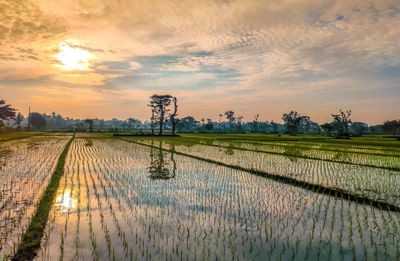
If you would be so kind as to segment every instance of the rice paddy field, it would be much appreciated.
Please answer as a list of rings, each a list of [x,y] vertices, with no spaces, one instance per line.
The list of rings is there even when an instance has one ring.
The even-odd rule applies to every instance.
[[[378,137],[356,138],[348,140],[337,140],[324,137],[277,137],[270,135],[183,135],[179,137],[114,137],[110,135],[82,133],[72,134],[49,133],[16,138],[0,138],[0,259],[22,260],[24,251],[36,251],[35,260],[400,260],[400,142],[393,139]],[[38,248],[24,248],[25,231],[31,228],[38,213],[36,209],[57,166],[62,163],[63,172],[50,203]],[[66,148],[65,160],[57,161]]]

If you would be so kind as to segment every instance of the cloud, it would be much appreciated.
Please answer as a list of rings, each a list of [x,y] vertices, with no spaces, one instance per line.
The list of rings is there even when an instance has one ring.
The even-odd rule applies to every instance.
[[[281,108],[276,100],[285,101],[288,107],[299,107],[307,109],[304,104],[318,104],[323,107],[327,96],[340,104],[344,95],[348,104],[360,102],[366,91],[382,99],[390,95],[400,99],[400,95],[393,86],[399,80],[400,58],[400,3],[396,0],[359,0],[355,1],[335,0],[287,0],[275,1],[245,0],[230,1],[118,0],[57,1],[37,0],[16,2],[7,0],[0,4],[0,80],[14,81],[22,85],[44,86],[53,84],[77,88],[81,85],[92,87],[106,97],[113,92],[136,91],[140,93],[162,91],[177,93],[184,96],[194,108],[208,102],[234,107],[239,103],[238,109],[250,112],[255,104],[262,108],[264,103]],[[60,43],[70,40],[70,47],[86,51],[97,58],[90,62],[89,73],[62,70],[57,59]],[[115,103],[112,108],[120,108]]]
[[[66,73],[62,74],[56,75],[52,78],[55,80],[76,85],[84,85],[99,86],[104,85],[105,81],[118,77],[118,75],[112,74],[107,74],[87,73],[83,74],[79,73]]]

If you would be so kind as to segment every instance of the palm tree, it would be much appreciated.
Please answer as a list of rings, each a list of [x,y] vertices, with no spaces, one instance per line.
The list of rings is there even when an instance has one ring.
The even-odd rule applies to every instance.
[[[21,125],[21,124],[24,119],[23,115],[20,113],[19,112],[15,118],[14,117],[15,122],[14,125],[17,125],[17,129],[20,129]]]
[[[93,128],[94,122],[92,119],[86,119],[84,122],[89,125],[89,131],[92,132],[93,132]]]
[[[3,120],[8,120],[14,117],[15,117],[15,109],[13,108],[9,104],[5,105],[5,101],[4,100],[0,100],[0,128],[3,124]]]

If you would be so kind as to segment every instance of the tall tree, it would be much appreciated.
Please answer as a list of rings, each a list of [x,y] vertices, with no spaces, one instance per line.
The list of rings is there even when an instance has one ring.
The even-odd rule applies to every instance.
[[[137,128],[138,126],[139,124],[139,127],[141,123],[140,122],[140,121],[134,118],[131,118],[131,117],[127,119],[128,123],[129,123],[129,127],[132,128]]]
[[[52,128],[55,128],[56,112],[55,114],[54,110],[51,114],[51,122]]]
[[[236,119],[235,115],[234,117],[234,112],[230,110],[228,111],[227,111],[224,113],[229,122],[230,128],[232,129],[234,125],[234,123]]]
[[[331,136],[332,134],[333,129],[334,131],[334,127],[332,123],[325,123],[321,125],[321,127],[328,136]]]
[[[170,114],[170,118],[172,127],[172,135],[175,135],[176,125],[179,121],[179,119],[176,119],[178,106],[177,103],[177,99],[176,97],[172,97],[172,101],[174,108],[174,110],[172,114]]]
[[[24,119],[23,115],[20,113],[19,112],[15,118],[14,117],[15,122],[14,125],[16,125],[19,130],[21,126],[21,124]]]
[[[236,119],[234,115],[234,112],[230,110],[228,111],[227,111],[224,113],[229,122],[233,123]]]
[[[8,120],[15,117],[15,109],[11,107],[11,105],[10,104],[6,104],[4,100],[0,100],[0,127],[3,123],[3,120]]]
[[[278,133],[278,124],[276,123],[272,120],[271,121],[271,125],[273,129],[273,133],[276,134]]]
[[[152,113],[151,118],[151,124],[150,122],[151,126],[151,131],[152,135],[154,135],[154,131],[155,119],[155,109],[153,106],[151,109]]]
[[[35,128],[37,129],[41,129],[45,127],[46,126],[46,122],[45,118],[39,113],[33,112],[30,115],[30,125]]]
[[[91,132],[93,132],[94,121],[91,119],[86,119],[84,122],[88,125],[90,133]]]
[[[258,128],[259,114],[256,114],[253,122],[253,131],[254,133],[258,133]]]
[[[163,131],[163,126],[165,122],[165,114],[169,111],[168,107],[171,103],[171,100],[172,96],[170,95],[159,95],[155,94],[150,97],[150,103],[147,105],[154,109],[155,116],[159,123],[159,135],[162,135]]]
[[[283,114],[283,116],[282,118],[285,123],[285,126],[290,135],[294,136],[297,134],[298,128],[301,124],[304,124],[310,120],[311,119],[307,116],[301,116],[297,111],[293,111],[293,109],[291,112],[287,114]]]
[[[177,128],[179,132],[185,131],[189,131],[193,129],[194,128],[197,121],[191,116],[187,116],[189,117],[182,118],[177,125]]]
[[[349,126],[352,122],[350,118],[351,112],[351,110],[349,110],[345,112],[340,109],[339,112],[341,113],[337,114],[331,114],[333,118],[333,120],[332,124],[335,129],[337,132],[337,136],[340,137],[350,137]]]
[[[382,128],[384,132],[392,135],[395,136],[398,134],[400,134],[400,120],[393,120],[389,121],[385,121],[382,127]]]
[[[360,137],[367,133],[368,133],[368,129],[369,129],[367,124],[362,122],[353,122],[350,126],[350,128],[349,128],[353,136]]]

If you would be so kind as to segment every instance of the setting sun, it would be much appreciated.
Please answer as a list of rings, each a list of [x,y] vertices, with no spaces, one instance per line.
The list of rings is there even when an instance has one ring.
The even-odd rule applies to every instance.
[[[76,45],[76,41],[70,41],[68,42],[62,42],[59,47],[60,51],[56,56],[57,59],[63,64],[58,66],[60,67],[67,70],[87,70],[89,66],[89,60],[93,58],[93,55],[89,52],[73,46]]]

